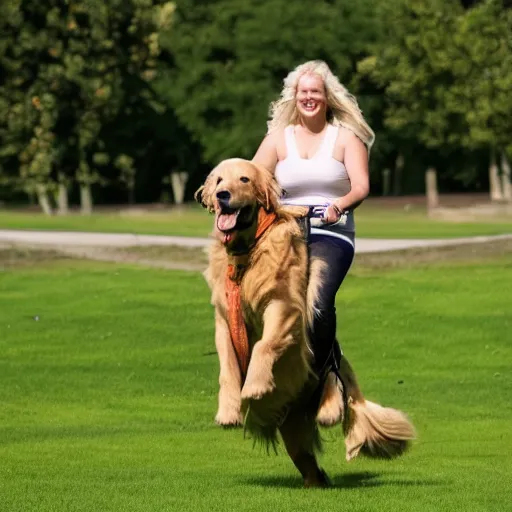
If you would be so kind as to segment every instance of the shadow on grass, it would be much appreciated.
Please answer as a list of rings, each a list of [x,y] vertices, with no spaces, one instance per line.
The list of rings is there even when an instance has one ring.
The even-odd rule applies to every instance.
[[[392,479],[381,479],[387,475],[385,473],[369,472],[350,472],[330,477],[331,481],[331,488],[340,488],[345,489],[371,487],[388,487],[393,486],[404,487],[409,486],[413,487],[432,486],[439,486],[447,483],[440,480],[430,479],[406,479],[402,478]],[[271,476],[266,477],[262,476],[245,479],[243,483],[251,485],[267,487],[295,488],[299,489],[303,488],[303,482],[299,475],[283,477]]]

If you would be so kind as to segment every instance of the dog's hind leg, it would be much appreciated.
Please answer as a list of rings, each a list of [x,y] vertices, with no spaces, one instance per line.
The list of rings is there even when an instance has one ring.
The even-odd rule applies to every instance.
[[[317,414],[317,420],[319,424],[325,427],[330,427],[342,422],[344,410],[344,404],[341,386],[335,374],[331,372],[328,375],[325,381],[319,410]]]
[[[330,483],[325,473],[318,465],[315,453],[320,447],[320,440],[314,414],[309,415],[304,410],[300,411],[291,411],[279,429],[287,451],[294,464],[301,474],[303,478],[305,487],[319,487],[323,488],[328,487]]]

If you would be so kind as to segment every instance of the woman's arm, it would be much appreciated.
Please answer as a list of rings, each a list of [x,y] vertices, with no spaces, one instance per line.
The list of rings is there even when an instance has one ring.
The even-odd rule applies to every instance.
[[[369,190],[369,180],[368,157],[367,149],[363,142],[352,132],[348,130],[343,130],[342,139],[341,143],[344,145],[344,153],[343,162],[346,168],[351,184],[351,189],[349,193],[342,197],[337,198],[333,203],[340,212],[357,207],[368,196]],[[326,222],[335,222],[340,218],[335,209],[330,207],[326,213]]]
[[[277,164],[278,160],[277,147],[276,140],[276,136],[273,132],[273,134],[267,134],[261,143],[257,151],[252,160],[252,161],[265,167],[273,173]]]

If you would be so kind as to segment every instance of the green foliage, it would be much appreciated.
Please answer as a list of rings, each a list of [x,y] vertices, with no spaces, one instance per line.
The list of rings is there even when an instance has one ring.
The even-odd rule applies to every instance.
[[[512,129],[512,97],[509,93],[512,87],[512,11],[503,9],[500,1],[487,0],[466,11],[456,1],[430,0],[394,0],[381,6],[382,23],[386,27],[385,41],[375,45],[373,55],[359,62],[359,72],[372,78],[378,86],[383,87],[386,95],[385,125],[393,132],[410,141],[417,140],[427,148],[445,155],[462,146],[472,149],[487,147],[503,147],[510,143],[509,133]]]
[[[225,157],[251,157],[265,134],[268,104],[279,96],[284,78],[293,67],[309,59],[324,59],[354,95],[377,135],[371,158],[372,186],[378,183],[383,169],[393,169],[398,156],[406,158],[402,178],[403,192],[416,192],[422,187],[424,170],[429,164],[439,167],[441,185],[481,189],[485,184],[481,171],[491,149],[497,154],[507,151],[512,159],[512,29],[512,10],[499,0],[469,2],[434,0],[321,0],[316,2],[277,0],[177,0],[177,6],[164,0],[5,0],[0,5],[0,192],[15,186],[31,194],[38,190],[55,191],[58,184],[104,185],[106,192],[95,186],[95,195],[117,198],[120,189],[129,188],[132,199],[151,201],[159,198],[165,177],[177,169],[190,173],[187,197],[199,185],[207,168]],[[399,185],[400,172],[391,177]]]
[[[512,153],[512,140],[510,136],[512,132],[512,77],[512,9],[503,10],[499,0],[486,0],[467,12],[465,16],[460,18],[457,32],[454,37],[454,45],[459,48],[464,57],[458,60],[458,87],[451,91],[450,102],[451,111],[455,111],[464,116],[470,131],[460,139],[462,144],[470,148],[477,147],[486,147],[506,149]]]
[[[266,130],[267,110],[270,102],[278,97],[284,77],[297,65],[309,59],[325,59],[348,86],[351,81],[356,59],[363,53],[372,30],[371,3],[367,1],[357,3],[319,1],[312,7],[310,3],[275,0],[264,2],[253,0],[217,0],[209,3],[187,0],[178,3],[176,25],[170,32],[162,34],[162,46],[173,54],[176,69],[169,70],[169,78],[175,85],[171,88],[157,88],[167,98],[180,119],[202,144],[205,159],[213,163],[223,158],[234,156],[252,157]]]
[[[89,184],[103,181],[95,166],[106,160],[93,155],[109,153],[113,148],[105,148],[101,131],[125,109],[133,108],[142,102],[150,103],[153,96],[149,85],[156,75],[157,59],[160,51],[157,31],[162,27],[169,27],[174,8],[173,4],[150,0],[134,0],[130,2],[119,0],[80,0],[70,3],[64,0],[41,2],[37,0],[9,0],[0,6],[0,72],[3,78],[0,84],[0,137],[3,145],[0,157],[12,170],[15,166],[13,160],[19,154],[21,182],[28,191],[39,185],[49,187],[55,182],[57,171],[62,172],[63,168],[80,183]]]

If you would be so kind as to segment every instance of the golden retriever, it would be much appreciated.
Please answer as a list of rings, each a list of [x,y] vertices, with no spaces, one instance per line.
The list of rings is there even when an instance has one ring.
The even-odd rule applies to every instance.
[[[403,413],[394,409],[385,408],[364,399],[348,361],[342,355],[339,365],[340,382],[332,372],[322,376],[312,369],[313,355],[307,335],[307,326],[312,317],[315,292],[321,282],[322,262],[308,261],[307,244],[297,219],[307,213],[303,207],[286,208],[279,206],[279,188],[270,171],[249,161],[238,159],[231,159],[222,162],[212,171],[196,194],[196,199],[205,207],[215,214],[214,241],[210,248],[209,263],[205,276],[212,293],[211,301],[215,309],[215,342],[220,364],[219,401],[216,422],[224,427],[242,424],[257,439],[275,445],[278,431],[293,462],[302,475],[306,487],[328,486],[328,479],[317,463],[315,452],[321,447],[317,422],[327,425],[342,422],[348,461],[360,452],[373,456],[391,458],[404,452],[414,435],[413,427]]]

